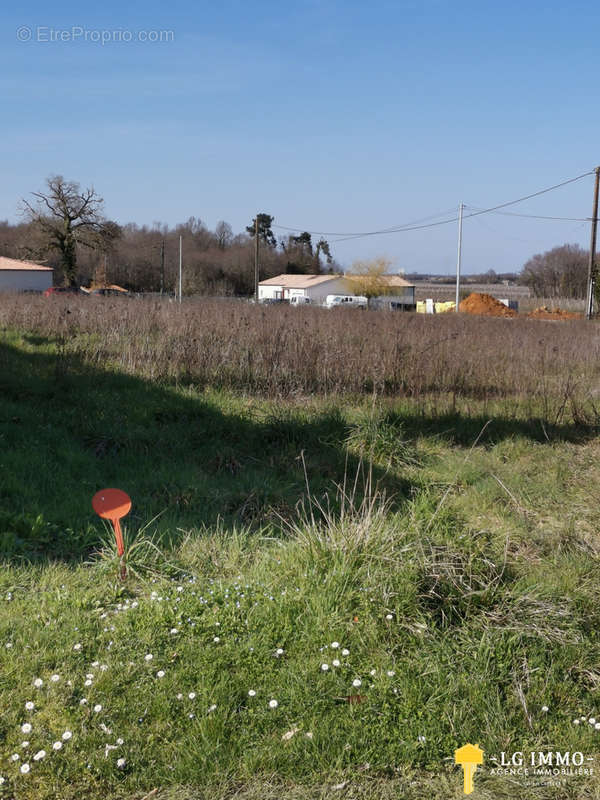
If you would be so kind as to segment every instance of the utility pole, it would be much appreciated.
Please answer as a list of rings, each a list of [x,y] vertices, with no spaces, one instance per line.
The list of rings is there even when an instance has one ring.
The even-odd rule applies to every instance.
[[[160,293],[162,297],[164,288],[164,282],[165,260],[165,243],[164,238],[161,243],[160,254],[161,263],[160,270]]]
[[[259,295],[259,231],[258,212],[255,218],[255,274],[254,278],[255,288],[255,302],[258,303]]]
[[[588,269],[587,301],[586,306],[586,319],[590,320],[593,314],[594,298],[594,294],[596,279],[595,258],[598,215],[599,190],[600,182],[600,165],[595,170],[595,183],[592,215],[591,236]]]
[[[455,306],[455,312],[459,313],[460,293],[460,280],[461,266],[462,244],[462,228],[464,204],[462,202],[459,204],[458,231],[457,265],[456,272],[456,283]]]
[[[181,305],[182,299],[182,235],[180,235],[179,240],[179,302]]]

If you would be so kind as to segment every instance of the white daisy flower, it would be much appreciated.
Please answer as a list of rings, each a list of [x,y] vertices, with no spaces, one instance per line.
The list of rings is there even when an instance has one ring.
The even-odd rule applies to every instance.
[[[547,713],[549,711],[549,707],[545,705],[543,706],[542,706],[541,710],[543,713]]]
[[[43,686],[43,680],[40,678],[36,678],[33,683],[33,685],[37,688],[39,688]]]
[[[30,765],[27,763],[23,763],[20,768],[20,772],[23,774],[25,774],[29,773],[30,769]]]
[[[21,748],[24,749],[28,748],[30,743],[29,741],[23,741],[21,744]]]
[[[253,697],[256,696],[256,691],[252,689],[248,691],[248,695],[249,697]]]
[[[359,679],[357,678],[353,680],[352,685],[353,687],[357,688],[361,686],[362,685],[362,681]]]
[[[124,741],[122,738],[117,738],[116,743],[118,746],[123,745]]]
[[[574,719],[573,722],[574,725],[578,725],[580,724],[580,720],[578,719]]]
[[[324,671],[328,671],[329,669],[329,665],[325,663],[321,664],[321,670]]]
[[[88,680],[84,681],[84,686],[88,687],[92,685],[92,680],[90,679],[86,679]]]
[[[277,648],[275,653],[278,657],[284,654],[284,652],[283,648]]]
[[[60,680],[60,676],[57,674],[53,674],[50,678],[51,681],[53,682],[57,682]],[[76,648],[74,649],[77,649],[77,645]]]
[[[94,712],[98,713],[102,711],[102,705],[100,704],[96,704],[94,707]]]
[[[165,675],[165,671],[163,670],[159,670],[157,673],[157,677],[160,678],[164,677]]]
[[[341,663],[338,659],[334,659],[332,662],[332,665],[335,667],[339,667]]]
[[[117,761],[117,766],[119,769],[123,769],[126,765],[126,759],[124,758],[119,758]]]
[[[32,725],[29,723],[24,723],[21,727],[21,731],[24,733],[30,733],[32,729]]]
[[[27,701],[25,704],[25,709],[29,711],[31,711],[35,709],[35,704],[31,701]]]
[[[10,760],[14,762],[20,760],[20,755],[17,753],[13,754],[12,753]]]
[[[42,760],[46,755],[46,751],[42,749],[43,750],[38,751],[33,757],[33,760],[36,761]]]
[[[271,699],[269,702],[269,707],[272,709],[274,709],[278,707],[278,701],[274,699]]]
[[[62,741],[58,740],[53,743],[53,750],[57,751],[61,749],[62,749],[63,745]]]
[[[62,735],[62,737],[63,741],[67,741],[71,739],[72,737],[72,732],[68,730],[66,730]]]
[[[216,636],[214,637],[213,638],[213,642],[218,643],[220,642],[220,637]]]
[[[346,648],[345,647],[342,651],[342,655],[345,657],[347,657],[350,653],[350,651]]]
[[[188,698],[191,700],[195,699],[196,695],[196,693],[195,692],[191,692],[188,694]]]
[[[153,659],[153,654],[149,653],[147,654],[146,654],[144,658],[147,663]]]
[[[81,650],[82,646],[81,643],[77,643],[73,646],[73,650],[77,651]]]
[[[391,620],[393,619],[393,615],[389,613],[386,616],[386,620],[390,621]]]
[[[388,670],[387,672],[387,676],[390,677],[394,677],[395,675],[395,671],[393,670]],[[545,710],[548,710],[547,707]],[[541,709],[543,710],[545,709]]]
[[[336,641],[335,641],[330,644],[331,648],[335,649],[339,648],[339,643]]]
[[[87,697],[86,699],[85,697],[80,699],[79,704],[82,705],[82,706],[87,704]]]

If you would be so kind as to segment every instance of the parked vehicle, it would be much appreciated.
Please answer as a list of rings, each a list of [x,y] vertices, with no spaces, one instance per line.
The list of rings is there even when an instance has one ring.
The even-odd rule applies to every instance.
[[[352,308],[367,309],[368,303],[367,298],[363,296],[343,295],[327,295],[325,303],[325,306],[330,309],[335,308]]]
[[[312,304],[311,298],[305,296],[299,295],[295,295],[290,298],[290,305],[297,307],[303,306]]]
[[[48,297],[54,295],[83,295],[88,294],[77,287],[50,287],[43,292],[43,296]]]
[[[286,304],[290,303],[288,299],[280,298],[259,298],[259,303],[263,305]]]

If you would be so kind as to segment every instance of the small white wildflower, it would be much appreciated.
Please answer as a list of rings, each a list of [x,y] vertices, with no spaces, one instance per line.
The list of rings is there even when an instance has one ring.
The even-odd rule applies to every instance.
[[[574,725],[578,725],[580,724],[580,720],[578,719],[574,719],[573,722]]]
[[[328,671],[329,669],[329,665],[325,663],[321,664],[321,670],[324,671]]]
[[[98,713],[102,711],[102,705],[100,704],[96,704],[94,707],[94,712]]]
[[[353,687],[357,688],[361,686],[362,685],[362,681],[359,679],[357,678],[353,680],[352,685]]]
[[[103,664],[100,666],[100,670],[103,672],[107,670],[108,668],[109,667],[105,664]]]
[[[256,691],[252,689],[248,691],[248,695],[249,697],[253,697],[256,696]]]
[[[276,656],[278,656],[278,657],[284,654],[284,650],[281,648],[277,648],[276,652]]]
[[[347,657],[350,653],[350,651],[346,648],[345,647],[342,651],[342,655],[345,657]]]
[[[213,642],[218,643],[220,642],[220,637],[216,636],[214,637],[213,638]]]
[[[278,701],[274,699],[273,699],[269,701],[269,707],[272,709],[274,709],[278,707]]]
[[[196,695],[196,693],[195,692],[191,692],[188,694],[188,698],[191,700],[195,699]]]
[[[84,683],[84,686],[88,687],[92,685],[92,681],[91,679],[87,679]]]
[[[178,700],[182,700],[183,699],[183,695],[182,693],[178,693],[176,696],[176,697]]]
[[[23,741],[21,744],[21,748],[23,749],[27,749],[29,746],[30,742],[28,741]]]
[[[387,672],[387,676],[390,677],[394,677],[395,675],[395,671],[393,670],[388,670]],[[547,707],[545,710],[548,710]],[[545,709],[541,709],[543,710]]]
[[[153,658],[153,654],[149,653],[145,655],[145,661],[148,662],[152,660]]]
[[[390,621],[391,620],[393,619],[393,615],[389,613],[386,616],[386,620]]]
[[[27,701],[25,704],[25,709],[29,711],[31,711],[35,709],[35,704],[31,701]]]
[[[594,727],[596,730],[600,730],[600,722],[596,722]]]
[[[174,627],[174,628],[171,629],[170,632],[171,635],[174,635],[178,633],[178,629]]]
[[[39,688],[43,686],[43,680],[40,678],[36,678],[33,683],[36,688]]]
[[[371,677],[376,675],[376,669],[372,669],[370,672]]]
[[[117,766],[119,769],[123,769],[126,765],[126,759],[124,758],[119,758],[117,761]]]
[[[42,749],[43,750],[38,751],[33,757],[33,760],[36,761],[42,760],[46,755],[46,751]]]
[[[97,661],[92,662],[92,667],[97,668],[99,665],[99,661],[95,660]]]
[[[8,649],[12,648],[13,646],[12,642],[8,642],[5,644],[5,648]]]
[[[313,738],[313,733],[311,732],[306,732],[305,735],[306,738],[311,739]]]
[[[82,706],[87,704],[87,697],[86,699],[85,697],[80,699],[79,704],[82,705]]]
[[[51,681],[54,682],[58,682],[60,679],[60,675],[56,674],[53,674],[50,678]]]
[[[61,749],[62,749],[63,745],[62,741],[58,740],[53,743],[53,750],[57,751]]]
[[[208,713],[211,713],[217,709],[217,705],[216,704],[212,704],[208,709]]]
[[[165,675],[165,671],[163,670],[159,670],[157,673],[157,677],[160,678],[164,677]]]
[[[20,756],[18,753],[14,753],[11,757],[10,760],[14,762],[20,760]]]
[[[72,732],[68,730],[66,730],[62,735],[62,737],[63,741],[67,741],[71,739],[72,737]]]
[[[116,743],[118,746],[123,745],[124,741],[122,738],[117,738]]]
[[[24,723],[21,727],[21,731],[24,733],[30,733],[32,729],[32,725],[29,723]]]
[[[335,667],[339,667],[341,663],[339,660],[340,659],[335,659],[332,661],[332,665]]]
[[[3,785],[5,782],[5,778],[2,776],[0,776],[0,785]]]
[[[30,769],[30,765],[27,763],[23,763],[20,768],[20,772],[23,774],[25,774],[29,773]]]
[[[424,743],[426,741],[426,737],[421,735],[422,736],[418,736],[418,740],[420,743]]]
[[[335,641],[330,644],[331,648],[335,649],[339,648],[339,643],[336,641]]]
[[[81,650],[82,646],[81,643],[77,643],[73,646],[73,650],[77,651]]]
[[[86,675],[86,679],[91,680],[94,678],[94,674],[92,673],[87,673]]]
[[[541,710],[543,713],[547,713],[549,711],[549,707],[545,705],[543,706],[542,706]]]
[[[589,720],[588,719],[590,725],[594,725],[596,721],[597,720],[593,717],[590,717]]]

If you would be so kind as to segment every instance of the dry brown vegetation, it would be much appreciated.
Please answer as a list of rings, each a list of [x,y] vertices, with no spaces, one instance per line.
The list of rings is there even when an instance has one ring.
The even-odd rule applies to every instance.
[[[17,330],[51,338],[67,361],[117,369],[155,381],[187,383],[266,395],[349,394],[373,393],[421,398],[436,398],[438,403],[454,404],[457,398],[482,401],[502,400],[506,413],[536,413],[551,422],[572,421],[595,422],[600,411],[600,339],[597,324],[574,319],[559,323],[525,319],[498,319],[454,314],[433,316],[379,312],[329,311],[319,308],[259,307],[239,301],[198,300],[178,305],[167,301],[97,298],[44,298],[6,295],[0,298],[0,325],[4,331]]]

